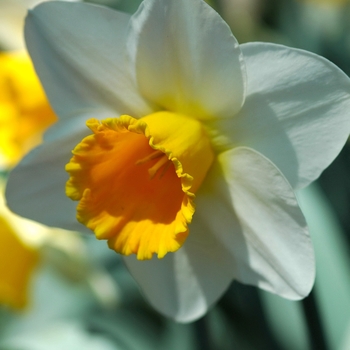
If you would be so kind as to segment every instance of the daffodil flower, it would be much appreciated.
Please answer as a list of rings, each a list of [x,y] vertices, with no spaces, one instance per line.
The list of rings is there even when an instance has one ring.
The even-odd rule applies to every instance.
[[[31,284],[34,275],[39,261],[38,243],[43,231],[39,224],[19,217],[10,212],[5,205],[3,193],[4,187],[4,182],[0,180],[0,305],[5,305],[14,309],[22,309],[27,306],[30,294]]]
[[[39,81],[36,75],[29,56],[23,51],[7,52],[0,53],[0,168],[5,169],[15,165],[23,155],[32,148],[40,143],[42,134],[45,129],[57,119],[49,104]]]
[[[38,260],[38,252],[34,249],[22,241],[7,221],[6,218],[0,215],[0,231],[1,229],[0,241],[0,305],[7,305],[13,308],[19,309],[24,307],[27,304],[29,284],[34,269]]]
[[[29,154],[12,172],[7,187],[8,204],[17,213],[48,225],[77,230],[92,229],[99,239],[107,239],[110,247],[123,255],[127,266],[151,304],[162,313],[184,323],[199,318],[219,298],[234,279],[292,299],[300,299],[308,294],[314,282],[314,255],[305,220],[293,192],[315,180],[339,153],[350,132],[350,83],[346,75],[330,62],[309,52],[267,43],[238,44],[228,26],[216,12],[202,0],[145,0],[132,16],[94,5],[56,2],[39,5],[27,17],[25,33],[28,48],[51,104],[60,119],[47,133],[43,144]]]

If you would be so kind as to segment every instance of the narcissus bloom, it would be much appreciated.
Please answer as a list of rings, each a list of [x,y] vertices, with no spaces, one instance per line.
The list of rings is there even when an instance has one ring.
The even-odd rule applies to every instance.
[[[266,43],[238,44],[227,25],[215,11],[202,0],[145,0],[133,16],[87,4],[55,2],[38,5],[27,17],[25,34],[28,48],[49,99],[60,120],[46,134],[44,143],[28,155],[12,172],[7,187],[8,204],[17,213],[49,225],[78,230],[86,227],[94,231],[98,239],[107,239],[110,247],[125,256],[125,262],[150,302],[157,310],[180,321],[191,321],[201,316],[222,294],[233,279],[262,288],[290,299],[300,299],[308,294],[314,282],[314,255],[305,220],[293,192],[315,180],[337,155],[348,137],[350,128],[350,82],[344,73],[327,60],[308,52]]]
[[[29,56],[23,51],[17,52],[6,52],[0,53],[0,170],[15,165],[23,155],[27,151],[40,143],[42,134],[45,129],[57,119],[48,102],[40,83],[36,75]]]
[[[39,224],[16,216],[5,207],[3,193],[3,181],[0,181],[0,305],[5,305],[15,309],[21,309],[27,306],[31,280],[39,259],[39,254],[35,238],[35,234],[37,237],[41,232]],[[23,236],[24,231],[27,234],[35,232],[34,237],[27,239]]]
[[[22,241],[7,221],[6,218],[0,215],[0,231],[1,229],[0,239],[0,305],[7,305],[14,308],[23,308],[27,303],[28,290],[30,278],[38,260],[38,255],[37,251]]]

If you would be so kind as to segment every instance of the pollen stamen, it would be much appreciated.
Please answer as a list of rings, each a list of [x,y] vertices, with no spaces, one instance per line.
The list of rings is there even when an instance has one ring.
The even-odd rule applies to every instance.
[[[162,178],[166,173],[172,163],[169,161],[163,168],[161,175],[160,173],[160,178]]]
[[[158,160],[156,164],[155,164],[149,169],[148,170],[149,176],[150,174],[150,179],[153,179],[157,173],[159,169],[160,169],[169,162],[170,162],[165,154],[163,154],[163,156]],[[163,176],[168,168],[168,164],[167,166],[165,166],[161,175],[161,177]]]
[[[137,165],[141,165],[155,159],[160,158],[151,168],[149,168],[148,172],[150,176],[150,179],[153,179],[157,173],[159,169],[160,169],[164,166],[163,170],[160,176],[161,179],[165,174],[169,167],[171,163],[167,157],[163,152],[159,150],[155,150],[154,152],[147,156],[139,160],[134,164]]]
[[[162,151],[158,150],[157,150],[152,153],[144,158],[139,160],[134,164],[139,165],[140,165],[145,163],[149,161],[163,156],[165,154]]]

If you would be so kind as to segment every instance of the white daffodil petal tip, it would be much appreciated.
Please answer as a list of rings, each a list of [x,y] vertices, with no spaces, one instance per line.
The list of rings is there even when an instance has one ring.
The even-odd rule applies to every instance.
[[[237,41],[232,34],[228,26],[218,14],[207,4],[203,1],[195,0],[190,1],[184,0],[145,0],[136,14],[132,17],[128,40],[128,47],[131,58],[135,65],[135,74],[140,91],[146,98],[165,110],[174,110],[203,119],[229,117],[238,112],[244,103],[246,78],[243,56]]]
[[[108,112],[110,116],[117,114],[129,113],[136,117],[150,111],[147,104],[137,91],[131,79],[126,56],[121,53],[125,45],[127,31],[130,15],[90,4],[55,1],[39,5],[29,12],[25,24],[25,36],[27,47],[51,104],[60,118],[68,117],[72,111],[87,109],[96,109],[97,113],[101,111]]]
[[[321,173],[337,156],[347,140],[350,132],[350,82],[349,77],[331,62],[315,54],[306,51],[268,43],[248,43],[241,46],[247,70],[248,79],[246,100],[242,109],[234,118],[215,121],[216,134],[214,141],[219,149],[228,149],[239,146],[247,146],[256,150],[263,154],[273,162],[282,172],[295,190],[306,186],[319,177]]]
[[[218,157],[218,162],[197,195],[197,207],[195,220],[202,222],[202,227],[206,227],[221,245],[229,259],[225,262],[231,267],[234,278],[241,282],[254,285],[289,299],[299,300],[309,294],[314,282],[315,273],[314,254],[305,219],[299,207],[293,191],[281,172],[265,157],[252,149],[240,147],[223,153]]]

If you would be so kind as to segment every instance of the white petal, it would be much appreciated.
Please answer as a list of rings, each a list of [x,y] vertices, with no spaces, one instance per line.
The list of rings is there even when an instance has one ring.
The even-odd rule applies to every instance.
[[[67,119],[53,126],[45,137],[45,142],[41,145],[29,153],[11,172],[7,183],[6,194],[7,204],[12,211],[22,216],[42,223],[49,226],[58,227],[71,230],[82,231],[88,230],[76,220],[76,207],[77,203],[68,198],[65,194],[65,184],[69,176],[65,170],[65,166],[69,161],[72,155],[71,151],[82,139],[90,133],[84,122],[87,117],[75,117],[77,118]]]
[[[350,80],[343,72],[326,59],[311,53],[278,45],[259,43],[241,45],[247,67],[248,81],[246,102],[240,113],[229,121],[219,126],[221,138],[215,141],[222,147],[229,147],[240,145],[251,147],[262,153],[278,166],[294,188],[299,188],[307,185],[318,177],[323,170],[333,161],[345,143],[350,131]]]
[[[153,258],[149,261],[139,261],[133,256],[126,257],[125,261],[129,270],[140,286],[147,299],[155,309],[165,315],[174,319],[179,322],[191,322],[203,316],[211,305],[223,294],[233,279],[233,274],[230,267],[226,260],[230,260],[228,253],[217,239],[199,222],[191,224],[189,237],[182,248],[175,253],[169,253],[162,259]]]
[[[108,111],[111,117],[117,114],[130,114],[136,117],[149,113],[150,109],[139,95],[129,74],[128,66],[126,58],[125,43],[127,28],[130,16],[101,7],[82,3],[50,2],[38,6],[27,15],[25,29],[25,36],[28,49],[48,97],[55,111],[60,117],[64,117],[80,109],[91,108]]]
[[[132,18],[128,43],[131,56],[136,68],[136,76],[140,91],[147,99],[155,103],[159,109],[164,109],[179,112],[201,118],[225,117],[230,116],[241,108],[244,100],[245,88],[245,72],[240,49],[228,26],[216,12],[202,0],[145,0],[141,5],[138,11]]]
[[[256,286],[289,299],[300,299],[309,293],[314,281],[314,257],[312,245],[308,233],[305,220],[300,210],[292,189],[278,169],[262,155],[250,149],[241,147],[225,152],[218,157],[218,164],[213,168],[201,190],[197,195],[196,202],[197,209],[195,219],[200,221],[222,242],[222,246],[231,254],[231,265],[232,271],[238,281]]]

